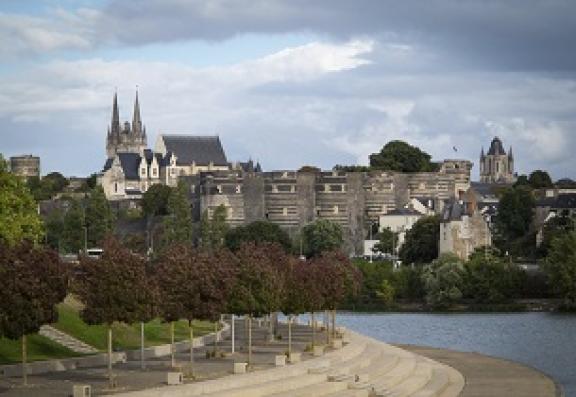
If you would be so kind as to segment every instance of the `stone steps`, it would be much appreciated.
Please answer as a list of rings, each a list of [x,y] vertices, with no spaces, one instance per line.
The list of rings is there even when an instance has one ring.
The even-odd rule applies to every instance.
[[[63,346],[77,353],[86,354],[95,354],[99,352],[97,349],[55,328],[49,325],[43,325],[40,329],[38,333],[43,336],[62,346]]]

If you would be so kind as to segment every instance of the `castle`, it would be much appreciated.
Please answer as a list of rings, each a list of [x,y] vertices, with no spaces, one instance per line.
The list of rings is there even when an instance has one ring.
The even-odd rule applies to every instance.
[[[437,171],[409,173],[375,170],[365,172],[323,171],[310,167],[300,169],[263,172],[260,165],[252,162],[232,164],[228,160],[218,136],[172,135],[159,135],[154,150],[147,148],[146,131],[141,119],[139,102],[136,94],[132,124],[126,121],[121,129],[116,94],[113,101],[112,118],[106,141],[107,161],[98,179],[109,200],[137,202],[151,185],[158,184],[174,186],[182,179],[189,185],[194,221],[198,221],[205,212],[210,216],[219,205],[226,207],[228,223],[233,227],[259,220],[267,220],[279,225],[293,236],[297,235],[305,225],[318,219],[327,219],[341,225],[344,231],[347,252],[358,254],[363,253],[363,245],[371,225],[378,223],[381,216],[393,213],[399,209],[420,210],[421,214],[443,213],[445,208],[460,200],[471,187],[470,175],[473,164],[469,160],[455,159],[439,162]],[[511,148],[507,155],[500,139],[495,137],[486,155],[482,149],[480,160],[481,181],[485,183],[509,183],[514,180],[514,161]]]

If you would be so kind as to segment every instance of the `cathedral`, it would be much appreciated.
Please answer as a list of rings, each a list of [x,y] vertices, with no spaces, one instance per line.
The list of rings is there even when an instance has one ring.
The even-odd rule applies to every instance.
[[[117,99],[117,94],[114,95],[113,104],[111,125],[108,129],[106,148],[108,158],[112,158],[118,153],[138,153],[142,154],[147,147],[147,143],[146,130],[142,123],[140,113],[140,108],[138,98],[138,92],[136,92],[133,115],[132,124],[127,121],[121,126],[119,115],[119,111]]]
[[[514,183],[516,179],[516,176],[514,172],[514,159],[511,146],[507,154],[504,149],[502,141],[497,136],[492,141],[487,154],[484,153],[484,148],[482,148],[480,156],[480,182],[485,183]]]

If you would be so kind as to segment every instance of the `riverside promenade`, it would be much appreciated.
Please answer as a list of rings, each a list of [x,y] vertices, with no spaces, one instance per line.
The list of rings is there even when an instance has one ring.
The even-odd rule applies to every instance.
[[[244,321],[236,321],[236,353],[230,355],[231,339],[225,335],[217,344],[217,358],[207,358],[207,352],[212,351],[213,340],[195,348],[194,378],[185,378],[182,385],[166,386],[167,374],[174,371],[186,371],[186,364],[189,360],[187,343],[179,343],[177,358],[179,369],[171,369],[169,356],[152,354],[146,361],[146,370],[141,370],[138,354],[128,353],[125,361],[115,364],[117,387],[112,390],[107,389],[106,369],[103,364],[57,372],[48,372],[30,376],[31,387],[21,387],[19,377],[0,377],[0,396],[68,396],[72,394],[72,385],[79,384],[91,385],[93,395],[113,395],[127,397],[167,397],[192,396],[255,397],[261,396],[288,397],[308,396],[355,397],[385,396],[390,397],[453,397],[500,396],[553,397],[557,396],[554,382],[540,373],[520,365],[479,355],[411,346],[396,347],[346,330],[343,337],[330,346],[323,346],[310,351],[311,328],[304,325],[294,325],[292,334],[294,358],[293,364],[282,361],[288,348],[288,333],[286,324],[279,324],[280,339],[270,341],[267,327],[254,321],[252,330],[253,340],[253,364],[247,373],[234,374],[234,365],[247,360],[246,342],[248,333]],[[319,330],[316,335],[318,346],[326,341],[326,334]],[[159,347],[154,352],[165,351],[165,347]]]

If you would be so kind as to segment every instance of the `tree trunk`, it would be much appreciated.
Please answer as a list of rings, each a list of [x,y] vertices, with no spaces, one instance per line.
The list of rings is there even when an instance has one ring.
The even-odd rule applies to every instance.
[[[336,310],[332,310],[332,339],[335,339],[336,337],[336,330],[335,326],[336,322]]]
[[[268,340],[269,342],[273,342],[274,340],[274,328],[272,318],[272,313],[271,313],[267,315],[268,323]]]
[[[216,358],[217,349],[218,335],[218,322],[215,322],[214,327],[214,344],[213,348],[214,358]]]
[[[27,337],[26,335],[22,335],[21,339],[22,353],[22,373],[23,385],[26,386],[28,385],[27,372]]]
[[[292,350],[292,315],[289,315],[288,318],[288,356],[289,360],[291,358]]]
[[[109,388],[114,388],[114,383],[112,369],[112,326],[110,323],[108,326],[108,374]]]
[[[176,365],[175,360],[175,340],[174,323],[173,320],[170,324],[171,344],[171,366],[173,369]]]
[[[329,328],[330,330],[329,321],[329,317],[328,312],[326,309],[324,312],[324,319],[326,338],[326,344],[329,345],[330,343],[330,333]]]
[[[248,366],[251,366],[252,360],[252,317],[250,314],[248,317]]]
[[[144,370],[145,368],[145,335],[144,322],[141,322],[140,324],[141,350],[141,369]]]
[[[192,376],[192,368],[194,361],[194,353],[193,355],[194,349],[194,333],[192,321],[191,319],[189,322],[190,343],[190,372]]]
[[[312,348],[316,347],[315,346],[315,340],[316,340],[315,336],[316,332],[315,313],[313,311],[311,314],[312,336]]]

